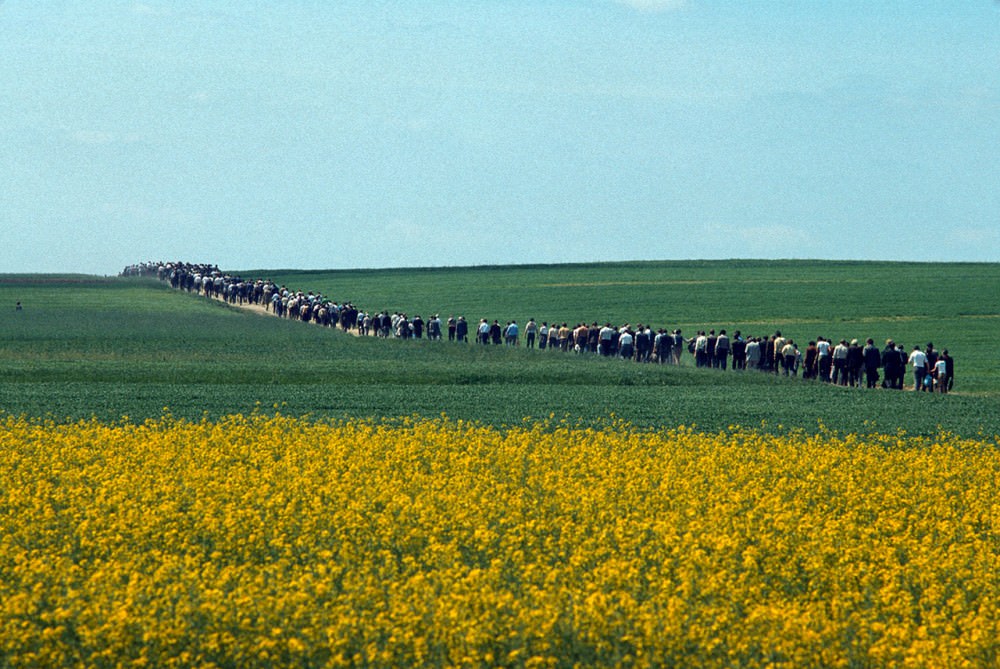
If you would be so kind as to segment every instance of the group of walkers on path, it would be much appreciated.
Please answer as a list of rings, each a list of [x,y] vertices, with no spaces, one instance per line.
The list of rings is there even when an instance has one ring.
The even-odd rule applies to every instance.
[[[805,378],[848,387],[904,389],[907,367],[912,368],[912,390],[947,393],[954,385],[954,361],[947,350],[939,351],[930,343],[907,352],[903,345],[889,339],[881,350],[870,337],[863,346],[857,339],[836,341],[820,336],[803,348],[779,331],[767,336],[745,336],[738,330],[729,335],[725,329],[698,332],[693,338],[685,337],[680,329],[668,330],[647,325],[575,324],[528,320],[522,328],[514,319],[503,324],[483,318],[472,330],[463,315],[442,320],[436,313],[428,318],[384,311],[372,314],[348,302],[337,302],[318,292],[295,291],[266,279],[247,279],[222,272],[214,265],[173,262],[148,262],[126,267],[121,276],[153,276],[175,288],[223,300],[234,305],[257,305],[279,317],[333,327],[364,336],[406,339],[423,339],[468,342],[472,336],[478,344],[519,346],[523,337],[526,348],[596,355],[657,364],[681,364],[684,350],[693,356],[696,367],[720,370],[752,370]]]
[[[712,330],[706,334],[703,330],[688,345],[694,355],[697,366],[726,369],[730,358],[733,369],[754,369],[795,376],[801,371],[802,377],[838,385],[854,387],[903,389],[907,365],[913,369],[913,390],[947,392],[954,386],[954,360],[945,349],[939,352],[930,341],[924,351],[917,345],[908,353],[904,346],[889,339],[881,350],[870,337],[862,346],[857,339],[834,341],[822,336],[808,343],[804,351],[790,338],[785,338],[779,330],[769,336],[744,338],[738,330],[730,338],[724,329],[717,334]]]

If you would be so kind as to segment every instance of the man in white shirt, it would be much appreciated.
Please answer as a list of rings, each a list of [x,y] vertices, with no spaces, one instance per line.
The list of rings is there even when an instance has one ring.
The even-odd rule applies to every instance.
[[[704,331],[699,331],[698,335],[695,341],[694,351],[697,367],[707,367],[710,363],[708,357],[708,337],[706,336]]]
[[[773,373],[778,374],[780,370],[784,367],[784,361],[782,351],[787,342],[780,331],[776,331],[773,340],[774,358]],[[787,374],[787,369],[785,373]]]
[[[787,343],[782,348],[780,353],[782,360],[784,375],[797,375],[797,359],[800,354],[792,339],[786,339]]]
[[[842,339],[839,343],[833,350],[833,370],[832,383],[842,385],[847,385],[848,381],[847,374],[847,362],[849,350],[846,340]]]
[[[829,341],[824,337],[817,337],[817,354],[819,374],[821,380],[825,382],[830,382],[831,362],[831,349]]]
[[[529,320],[525,327],[526,343],[527,348],[534,348],[537,331],[537,325],[533,319],[529,319]]]
[[[615,332],[609,322],[599,331],[599,349],[602,356],[610,356],[612,353],[612,344]]]
[[[726,371],[728,364],[728,358],[730,350],[730,341],[725,329],[721,329],[718,338],[717,336],[715,347],[715,356],[711,366]]]
[[[630,330],[625,327],[620,334],[619,343],[619,356],[625,359],[631,359],[634,352],[633,346],[634,338]]]
[[[943,394],[947,392],[947,383],[948,379],[947,368],[947,362],[946,358],[942,356],[937,361],[934,366],[933,372],[938,389]]]
[[[915,346],[908,359],[908,363],[913,367],[915,385],[914,389],[920,391],[924,391],[924,379],[927,374],[927,358],[925,353],[920,350],[919,346]]]
[[[761,356],[761,351],[759,339],[755,337],[751,337],[747,342],[746,347],[746,366],[750,369],[758,369],[760,364]]]

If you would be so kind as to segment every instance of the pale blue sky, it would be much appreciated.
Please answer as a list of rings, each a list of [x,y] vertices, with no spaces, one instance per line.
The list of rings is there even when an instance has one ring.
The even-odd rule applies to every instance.
[[[160,259],[216,262],[226,268],[346,268],[706,258],[795,258],[998,261],[1000,253],[1000,4],[992,0],[933,2],[731,2],[699,0],[218,2],[8,0],[0,5],[0,231],[0,272],[79,272],[112,275],[131,262]]]

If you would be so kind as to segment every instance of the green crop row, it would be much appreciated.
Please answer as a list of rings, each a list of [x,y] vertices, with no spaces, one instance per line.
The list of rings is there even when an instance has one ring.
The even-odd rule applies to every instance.
[[[904,430],[928,435],[942,428],[963,434],[994,433],[1000,414],[1000,386],[988,348],[995,319],[984,296],[997,294],[1000,272],[995,265],[793,262],[775,263],[648,263],[578,266],[334,272],[246,272],[377,310],[463,314],[472,319],[640,322],[686,331],[712,327],[763,335],[778,329],[802,342],[821,333],[829,337],[892,337],[909,345],[933,339],[939,348],[949,348],[957,363],[956,395],[932,396],[908,392],[851,390],[753,372],[741,373],[694,369],[686,356],[682,367],[650,365],[564,353],[454,343],[357,338],[317,327],[249,313],[146,280],[81,277],[0,277],[0,411],[19,415],[140,420],[169,411],[190,418],[279,409],[290,414],[377,417],[441,414],[503,426],[553,415],[596,424],[612,414],[641,426],[697,425],[709,431],[739,424],[773,430],[830,428],[851,432]],[[932,284],[958,288],[930,290]]]

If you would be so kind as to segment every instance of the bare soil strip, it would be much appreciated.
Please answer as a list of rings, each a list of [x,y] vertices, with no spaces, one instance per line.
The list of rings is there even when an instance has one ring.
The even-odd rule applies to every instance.
[[[221,296],[212,296],[213,299],[230,307],[244,310],[261,315],[277,318],[276,314],[270,311],[264,306],[247,302],[242,304],[238,303],[231,303]],[[349,329],[347,333],[357,337],[361,335],[356,329]],[[333,327],[332,329],[342,332],[341,328]],[[204,294],[199,294],[199,297],[204,297]],[[291,321],[295,319],[284,319]]]

